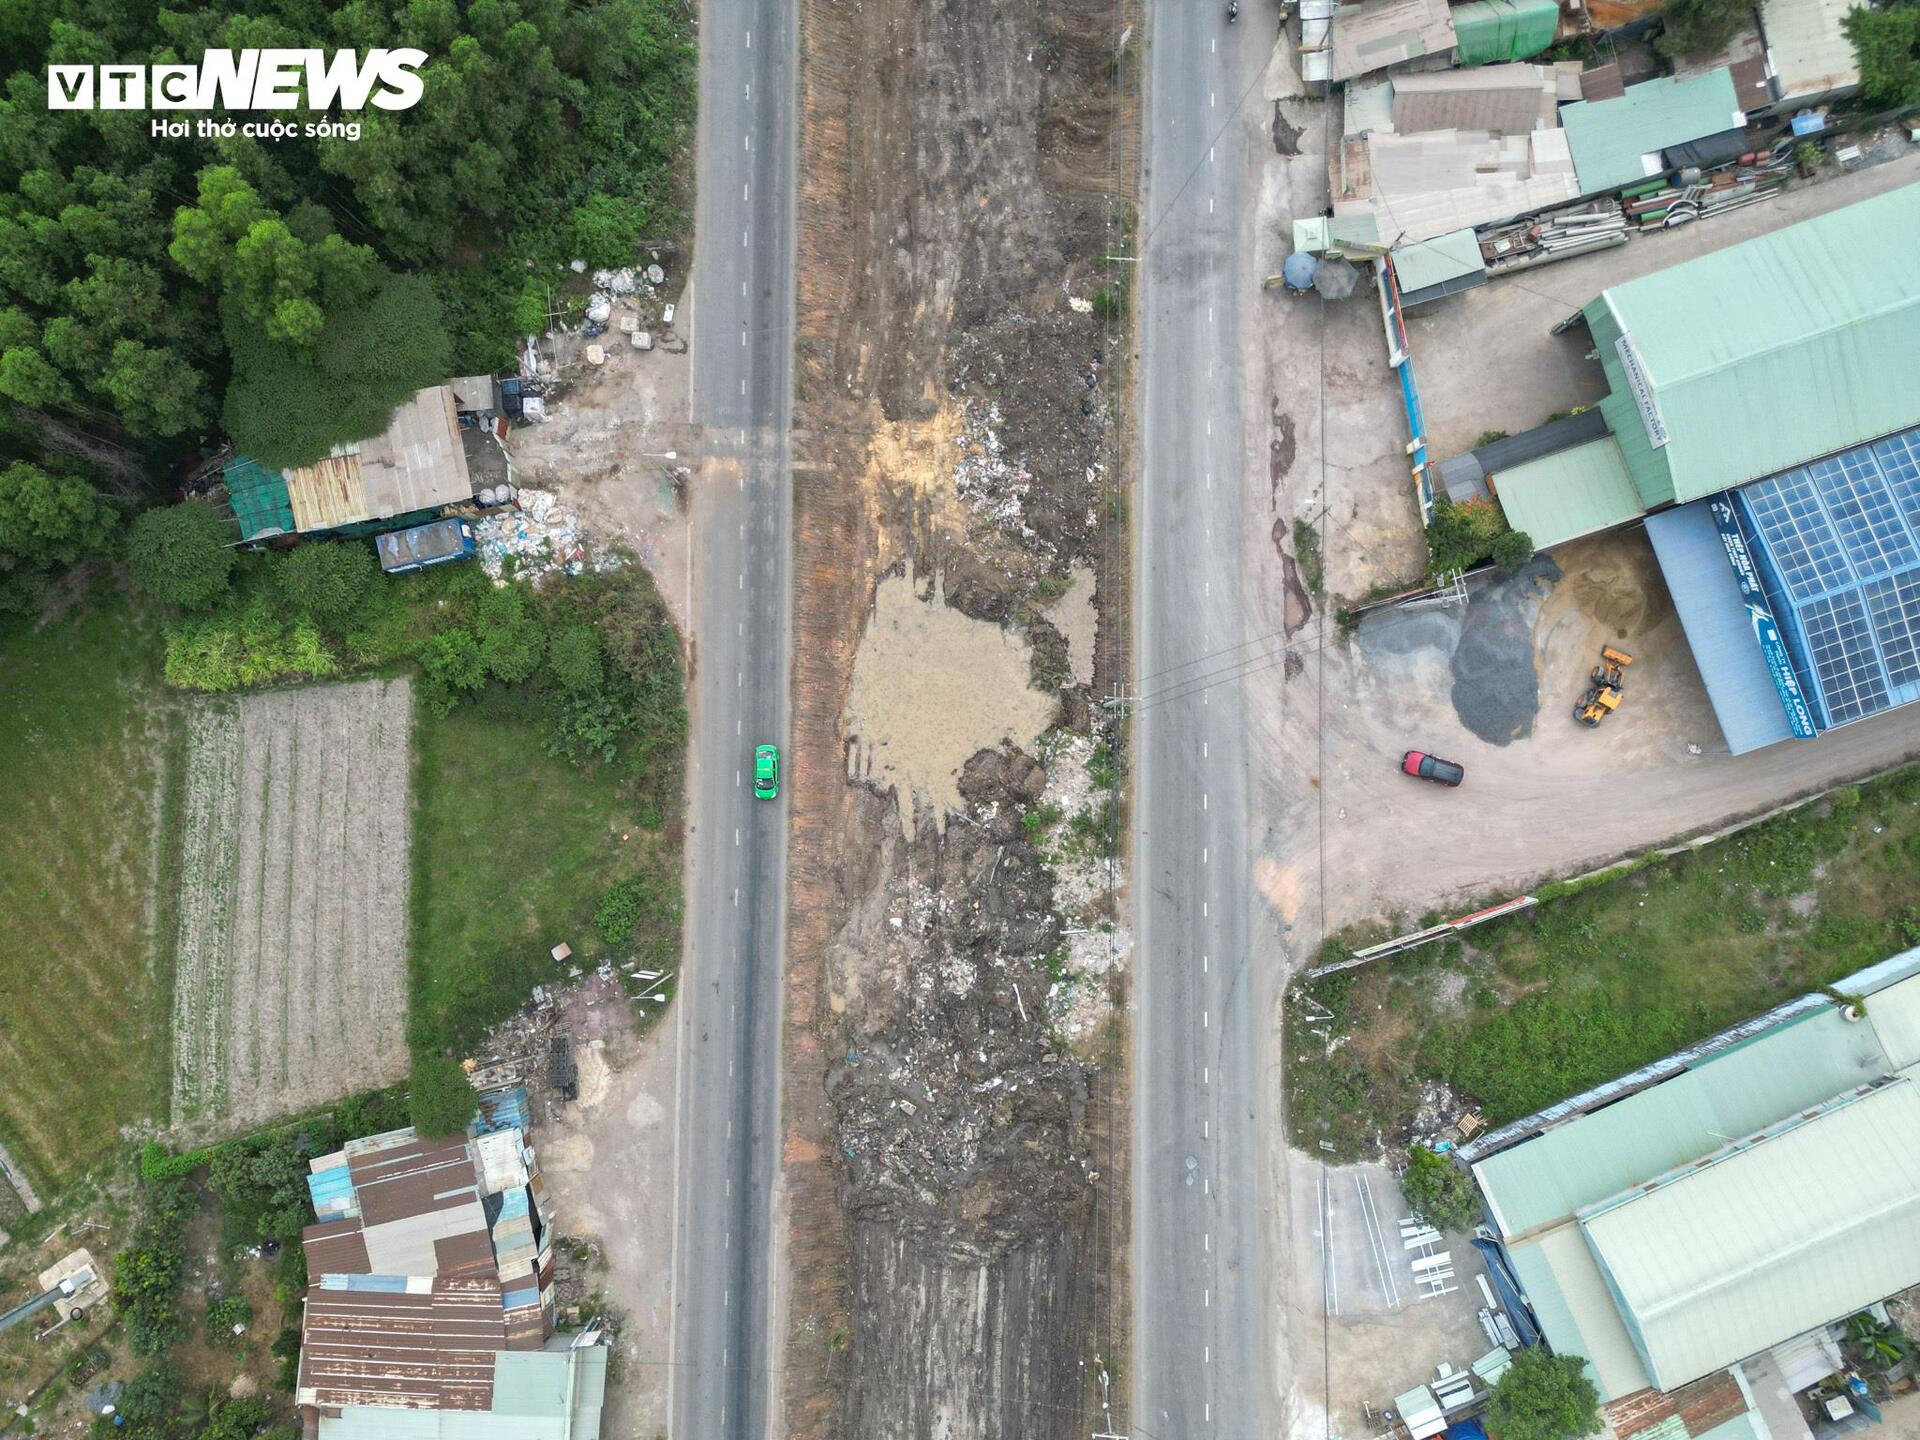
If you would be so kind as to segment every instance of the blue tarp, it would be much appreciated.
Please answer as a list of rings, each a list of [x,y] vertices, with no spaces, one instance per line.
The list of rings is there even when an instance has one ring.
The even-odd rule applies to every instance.
[[[512,1309],[537,1305],[539,1301],[539,1290],[536,1286],[503,1292],[503,1309]]]
[[[500,1219],[523,1217],[529,1213],[527,1191],[522,1187],[503,1193],[500,1214]]]
[[[352,1213],[358,1208],[356,1203],[343,1210],[339,1202],[356,1200],[349,1167],[343,1165],[309,1174],[307,1183],[314,1208],[317,1215]]]
[[[327,1274],[320,1277],[318,1284],[321,1289],[371,1293],[405,1293],[409,1280],[404,1276],[357,1274]]]
[[[1535,1318],[1506,1256],[1497,1242],[1483,1238],[1476,1238],[1470,1243],[1482,1254],[1497,1298],[1505,1311],[1523,1347],[1530,1348],[1539,1343],[1541,1337]]]
[[[1792,737],[1779,693],[1755,635],[1753,618],[1742,596],[1709,502],[1703,500],[1648,516],[1645,524],[1697,666],[1731,754],[1739,755]]]
[[[484,1135],[510,1129],[527,1129],[530,1123],[530,1112],[528,1098],[524,1086],[488,1092],[480,1096],[480,1110],[475,1132]]]

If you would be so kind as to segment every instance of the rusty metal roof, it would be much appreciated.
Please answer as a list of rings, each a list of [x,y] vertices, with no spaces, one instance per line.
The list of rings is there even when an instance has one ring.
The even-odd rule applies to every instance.
[[[310,1275],[339,1274],[369,1274],[371,1269],[361,1224],[358,1220],[346,1220],[306,1227],[302,1234]]]
[[[284,472],[297,531],[320,531],[467,501],[473,493],[456,414],[454,391],[447,385],[424,388],[395,410],[384,433],[341,447],[314,464]]]
[[[498,1281],[482,1277],[444,1277],[400,1293],[315,1287],[307,1296],[300,1376],[300,1403],[325,1407],[366,1405],[443,1410],[487,1410],[492,1402],[495,1353],[506,1348],[507,1339]]]

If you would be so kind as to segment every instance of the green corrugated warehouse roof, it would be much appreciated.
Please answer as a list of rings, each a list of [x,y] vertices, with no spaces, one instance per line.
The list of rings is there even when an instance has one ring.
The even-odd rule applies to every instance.
[[[1628,87],[1623,95],[1605,100],[1576,102],[1562,107],[1560,113],[1581,194],[1594,194],[1626,186],[1665,172],[1658,151],[1745,126],[1729,69],[1723,67],[1694,76],[1657,78]]]
[[[1840,1097],[1810,1120],[1798,1117],[1758,1141],[1736,1144],[1656,1185],[1636,1189],[1583,1217],[1582,1226],[1656,1388],[1668,1391],[1920,1282],[1920,1089],[1903,1077],[1859,1096]]]
[[[1611,288],[1584,310],[1612,392],[1601,404],[1646,505],[1693,500],[1891,433],[1920,421],[1920,394],[1912,367],[1920,328],[1920,185],[1909,185]]]
[[[1645,513],[1617,442],[1611,434],[1598,439],[1491,474],[1488,480],[1511,528],[1526,532],[1538,550],[1622,524]]]
[[[1647,1389],[1649,1379],[1581,1230],[1571,1221],[1527,1243],[1508,1246],[1508,1254],[1546,1340],[1556,1353],[1583,1357],[1604,1401]]]
[[[1794,1113],[1887,1073],[1890,1065],[1872,1025],[1848,1023],[1834,1006],[1823,1007],[1790,1019],[1733,1048],[1713,1053],[1672,1077],[1481,1160],[1472,1166],[1501,1234],[1515,1238],[1708,1152],[1724,1137],[1752,1134]]]
[[[243,541],[265,536],[294,533],[295,525],[286,479],[281,473],[245,456],[237,456],[223,467],[223,477]]]
[[[1526,60],[1552,46],[1560,18],[1558,0],[1468,0],[1452,7],[1458,64],[1470,66],[1493,62]]]

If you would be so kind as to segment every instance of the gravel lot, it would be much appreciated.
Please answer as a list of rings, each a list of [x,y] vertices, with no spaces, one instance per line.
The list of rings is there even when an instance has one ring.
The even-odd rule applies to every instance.
[[[409,685],[405,679],[302,688],[206,705],[192,719],[181,866],[175,1001],[173,1107],[176,1121],[197,1129],[237,1130],[364,1088],[391,1082],[403,1074],[409,862]]]

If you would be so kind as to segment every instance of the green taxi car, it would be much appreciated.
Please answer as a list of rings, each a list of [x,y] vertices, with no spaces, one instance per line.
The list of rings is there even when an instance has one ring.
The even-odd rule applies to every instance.
[[[765,800],[775,799],[779,793],[779,753],[777,747],[771,744],[757,745],[754,752],[754,786],[756,797]]]

